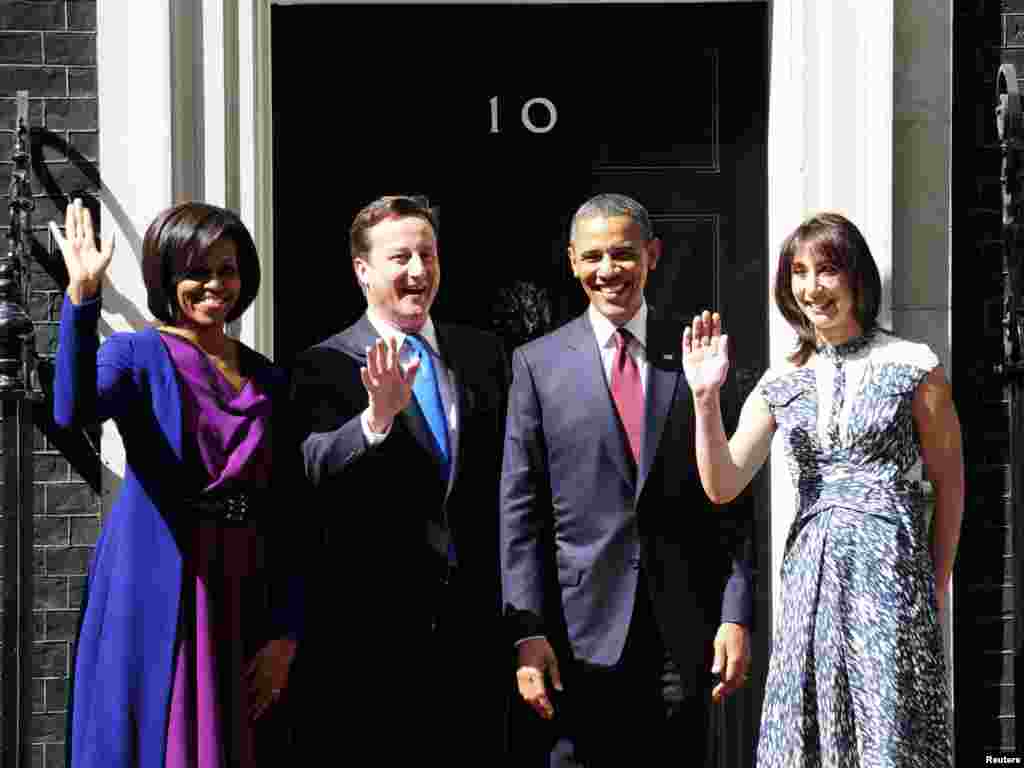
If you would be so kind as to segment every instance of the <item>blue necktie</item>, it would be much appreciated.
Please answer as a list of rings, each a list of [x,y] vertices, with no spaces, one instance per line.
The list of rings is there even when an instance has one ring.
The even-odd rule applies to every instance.
[[[419,355],[420,365],[413,383],[413,394],[428,424],[441,458],[441,480],[447,488],[450,471],[450,458],[448,424],[440,394],[437,372],[432,360],[428,345],[420,336],[408,335],[405,342]],[[458,565],[453,541],[449,538],[447,556],[450,566]]]
[[[419,369],[413,383],[413,393],[428,424],[441,458],[441,478],[447,486],[450,470],[450,458],[448,425],[440,393],[437,372],[427,345],[421,337],[414,335],[408,335],[405,342],[418,354],[420,361]]]

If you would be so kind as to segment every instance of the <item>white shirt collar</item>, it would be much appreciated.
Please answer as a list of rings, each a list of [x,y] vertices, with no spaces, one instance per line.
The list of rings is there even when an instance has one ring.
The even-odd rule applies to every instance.
[[[618,327],[602,314],[591,304],[588,310],[590,320],[600,348],[604,348],[613,343],[612,338]],[[646,332],[648,307],[644,299],[641,306],[630,320],[623,326],[646,349]]]
[[[367,311],[368,320],[380,336],[387,341],[394,337],[400,350],[404,343],[407,333],[385,321],[375,310],[372,306],[368,306]],[[429,345],[434,354],[439,356],[439,347],[435,327],[429,314],[427,319],[419,334]]]

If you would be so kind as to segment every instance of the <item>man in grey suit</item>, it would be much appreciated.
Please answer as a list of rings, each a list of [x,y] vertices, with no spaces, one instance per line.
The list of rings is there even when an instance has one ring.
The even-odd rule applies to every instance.
[[[752,611],[749,565],[740,555],[745,524],[733,509],[711,507],[696,473],[692,398],[680,367],[682,320],[666,317],[645,303],[644,288],[662,253],[644,206],[623,195],[603,194],[589,200],[574,215],[568,252],[570,267],[591,302],[585,313],[561,328],[514,351],[501,484],[501,557],[504,610],[517,656],[519,697],[549,724],[546,728],[534,717],[544,764],[561,768],[643,764],[702,765],[707,744],[711,703],[743,684],[749,661],[749,627]],[[536,749],[539,741],[513,732],[513,750],[523,756],[527,743]]]

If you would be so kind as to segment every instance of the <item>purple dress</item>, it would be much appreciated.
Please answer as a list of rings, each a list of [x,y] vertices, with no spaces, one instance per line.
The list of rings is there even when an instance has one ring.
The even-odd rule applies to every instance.
[[[195,526],[183,532],[182,550],[183,560],[182,596],[167,737],[166,768],[248,768],[256,765],[254,728],[247,714],[248,700],[244,671],[263,635],[267,613],[267,586],[263,578],[264,540],[255,525],[228,526],[197,520]],[[177,372],[181,393],[186,474],[182,491],[186,497],[216,490],[257,492],[268,488],[272,458],[270,435],[271,399],[249,378],[237,392],[201,349],[178,335],[160,334]]]

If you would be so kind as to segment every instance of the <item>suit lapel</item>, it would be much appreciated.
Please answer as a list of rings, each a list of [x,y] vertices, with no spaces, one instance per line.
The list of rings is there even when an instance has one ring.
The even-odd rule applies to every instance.
[[[338,348],[343,352],[358,361],[361,365],[365,366],[367,361],[366,350],[377,342],[380,337],[368,319],[365,313],[355,324],[329,340],[327,344]]]
[[[445,497],[446,503],[451,493],[460,470],[460,460],[461,436],[464,432],[470,406],[461,363],[465,358],[457,346],[454,335],[445,327],[435,324],[435,328],[441,357],[450,374],[452,391],[456,413],[456,430],[450,431],[450,475]]]
[[[631,484],[636,484],[636,473],[631,459],[627,453],[627,441],[610,390],[604,371],[604,366],[593,328],[586,313],[575,320],[567,337],[568,345],[578,362],[583,375],[580,376],[580,406],[590,413],[598,435],[605,434],[613,437],[608,441],[610,458],[624,478]]]
[[[680,374],[678,367],[681,351],[678,337],[673,341],[674,329],[670,328],[649,307],[646,351],[648,363],[647,393],[645,400],[645,426],[641,456],[641,465],[637,487],[637,497],[641,493],[654,461],[679,382]]]

